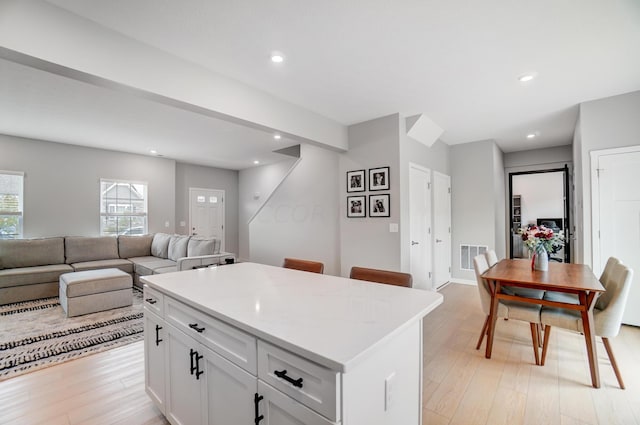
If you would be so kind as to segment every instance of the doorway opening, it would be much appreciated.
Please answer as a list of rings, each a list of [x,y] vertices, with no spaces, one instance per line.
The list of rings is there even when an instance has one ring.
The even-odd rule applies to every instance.
[[[528,258],[528,252],[522,241],[519,230],[530,225],[543,225],[563,234],[565,243],[564,247],[551,254],[550,260],[569,263],[571,259],[571,234],[570,175],[568,165],[563,168],[517,172],[509,173],[509,258]]]

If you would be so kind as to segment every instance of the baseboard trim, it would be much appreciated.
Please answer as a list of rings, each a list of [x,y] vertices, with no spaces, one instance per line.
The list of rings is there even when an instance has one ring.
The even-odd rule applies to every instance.
[[[477,282],[475,280],[471,280],[458,278],[453,278],[455,279],[451,279],[450,283],[455,283],[467,285],[477,286]]]

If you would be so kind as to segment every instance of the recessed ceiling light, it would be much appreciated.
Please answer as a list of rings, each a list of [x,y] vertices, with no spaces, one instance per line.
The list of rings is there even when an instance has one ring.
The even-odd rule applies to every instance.
[[[153,155],[157,155],[158,152],[155,150],[151,149],[149,152]]]
[[[527,139],[534,139],[537,135],[534,133],[530,133],[526,135]]]
[[[281,135],[279,134],[274,134],[273,137],[275,140],[279,140],[281,139]]]
[[[254,159],[253,164],[258,165],[260,162],[261,161],[255,160]]]
[[[529,72],[521,75],[518,77],[518,81],[522,83],[531,81],[536,78],[537,74],[538,73],[533,72]]]
[[[283,54],[279,52],[272,52],[271,55],[271,61],[274,63],[280,63],[284,62],[284,58],[285,59]]]

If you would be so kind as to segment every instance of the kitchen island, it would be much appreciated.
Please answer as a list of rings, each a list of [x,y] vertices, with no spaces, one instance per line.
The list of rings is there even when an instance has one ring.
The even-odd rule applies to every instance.
[[[439,293],[392,286],[251,263],[238,264],[144,277],[145,291],[145,380],[147,392],[172,424],[256,424],[287,425],[291,424],[328,425],[419,424],[421,419],[422,352],[422,322],[424,317],[443,301]]]

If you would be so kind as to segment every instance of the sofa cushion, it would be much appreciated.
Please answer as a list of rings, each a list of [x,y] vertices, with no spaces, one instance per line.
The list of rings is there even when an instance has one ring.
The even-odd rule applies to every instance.
[[[117,239],[111,236],[95,237],[72,237],[65,237],[65,255],[67,264],[99,260],[115,259],[119,259],[118,252]]]
[[[191,257],[195,256],[212,255],[220,253],[220,245],[221,241],[215,238],[195,237],[191,237],[188,244],[186,256]]]
[[[136,274],[140,276],[146,276],[154,274],[156,269],[160,269],[166,267],[171,267],[176,266],[176,262],[166,259],[156,259],[156,261],[138,263],[134,265],[134,269]]]
[[[127,273],[132,274],[134,267],[132,262],[126,259],[112,259],[108,260],[101,260],[77,263],[70,264],[76,272],[83,271],[103,269],[111,268],[115,268]]]
[[[166,267],[158,268],[153,271],[153,274],[159,274],[175,272],[177,271],[177,267],[175,266],[169,266],[171,267]]]
[[[0,240],[0,269],[7,269],[58,264],[64,264],[64,238],[60,237],[54,237],[50,238],[28,239],[6,240]]]
[[[134,264],[134,272],[135,270],[135,264],[139,264],[141,263],[158,261],[160,259],[159,258],[152,256],[146,256],[142,257],[136,257],[128,258],[128,260]]]
[[[168,259],[175,261],[179,258],[187,257],[187,249],[190,236],[185,236],[175,235],[171,237],[168,247]]]
[[[63,264],[57,264],[55,265],[50,265],[29,267],[8,269],[0,270],[0,288],[44,283],[57,282],[61,274],[62,274],[74,271],[71,266]]]
[[[118,250],[120,258],[125,258],[149,256],[151,255],[151,244],[153,239],[153,235],[130,236],[131,235],[120,235],[118,238]]]
[[[102,269],[88,271],[68,273],[60,276],[60,292],[65,294],[68,297],[75,297],[132,288],[132,277],[118,269]]]
[[[151,248],[151,255],[159,258],[168,259],[168,247],[171,237],[171,235],[163,233],[156,233],[153,237]]]

